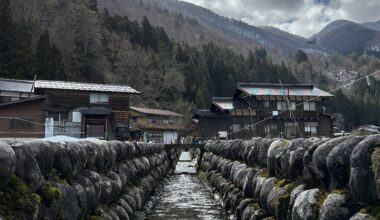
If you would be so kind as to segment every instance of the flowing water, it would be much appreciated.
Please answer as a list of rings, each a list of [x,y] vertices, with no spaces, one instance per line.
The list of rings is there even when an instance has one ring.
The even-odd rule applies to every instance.
[[[155,194],[150,202],[149,201],[145,212],[140,214],[137,219],[141,220],[145,219],[160,220],[199,220],[212,220],[227,219],[220,204],[220,200],[216,195],[212,194],[210,190],[195,174],[196,172],[194,167],[195,162],[191,161],[189,153],[183,152],[174,173],[163,186],[157,189]]]

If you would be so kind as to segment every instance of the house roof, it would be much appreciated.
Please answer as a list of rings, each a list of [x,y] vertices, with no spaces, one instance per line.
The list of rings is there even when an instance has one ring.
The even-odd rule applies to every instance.
[[[215,112],[210,110],[197,110],[194,115],[193,118],[206,117],[220,118],[229,117],[229,115],[222,113]]]
[[[117,93],[126,93],[139,94],[139,92],[131,87],[127,85],[106,84],[92,83],[73,82],[63,81],[36,80],[35,83],[34,88],[41,89],[48,89],[67,90],[90,91],[102,92]],[[26,80],[4,79],[0,79],[0,91],[5,91],[28,92],[34,92],[33,86],[34,82]]]
[[[60,81],[59,81],[58,81],[36,80],[35,84],[35,88],[46,89],[69,90],[90,91],[108,92],[115,93],[126,93],[139,94],[139,92],[131,87],[126,85],[105,84],[91,83],[72,82]]]
[[[256,96],[304,96],[327,97],[332,97],[333,95],[327,92],[317,88],[312,85],[308,84],[283,84],[257,83],[238,83],[238,89],[249,95]]]
[[[29,93],[33,92],[33,82],[31,81],[20,80],[10,79],[0,79],[0,91],[5,91],[20,92]]]
[[[247,108],[248,106],[248,104],[232,97],[214,97],[212,101],[212,104],[216,106],[222,110],[231,110],[236,109]]]
[[[46,97],[44,96],[36,96],[29,98],[25,99],[21,99],[16,101],[11,102],[3,103],[0,104],[0,107],[13,105],[16,104],[28,102],[34,101],[38,100],[43,99]]]
[[[183,115],[172,111],[167,110],[155,109],[146,108],[134,107],[130,107],[130,109],[140,113],[151,115],[166,116],[172,116],[179,117],[183,117]]]

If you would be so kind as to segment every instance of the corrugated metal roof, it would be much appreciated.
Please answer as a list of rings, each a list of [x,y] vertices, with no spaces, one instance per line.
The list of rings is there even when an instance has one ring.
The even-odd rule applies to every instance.
[[[35,87],[35,88],[46,89],[68,90],[90,91],[108,92],[115,93],[129,93],[138,94],[139,92],[131,87],[126,85],[101,84],[93,83],[70,82],[62,81],[54,81],[40,80],[36,80]]]
[[[183,115],[181,114],[176,113],[168,110],[152,109],[146,108],[134,107],[130,107],[130,109],[144,114],[155,115],[166,116],[170,116],[183,117]]]
[[[229,117],[229,115],[221,113],[215,112],[208,110],[197,110],[194,115],[193,118],[206,117],[222,118]]]
[[[248,104],[239,100],[235,99],[232,97],[214,97],[212,101],[212,103],[218,107],[222,110],[229,110],[247,108],[248,106]]]
[[[233,110],[234,108],[234,106],[233,99],[229,97],[214,97],[212,101],[213,103],[214,104],[220,108],[224,110]]]
[[[139,92],[131,87],[127,85],[104,84],[92,83],[73,82],[59,81],[37,80],[35,82],[35,88],[46,89],[70,90],[89,91],[107,92],[116,93],[129,93],[138,94]],[[33,81],[24,80],[4,79],[0,79],[0,91],[28,92],[33,92]]]
[[[257,83],[245,84],[241,83],[243,84],[238,84],[238,89],[239,89],[248,94],[255,96],[309,96],[328,97],[332,97],[333,95],[327,92],[317,88],[312,85],[300,84],[283,84],[282,86],[279,84],[263,84]]]
[[[33,82],[31,81],[22,80],[6,79],[0,79],[0,91],[7,91],[18,92],[29,93],[33,92]]]

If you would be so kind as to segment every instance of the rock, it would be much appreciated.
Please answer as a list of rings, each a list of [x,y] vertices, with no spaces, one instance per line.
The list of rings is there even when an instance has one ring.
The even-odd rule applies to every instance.
[[[268,213],[272,215],[276,215],[277,212],[278,214],[278,216],[287,216],[287,210],[276,210],[276,206],[279,202],[279,200],[282,196],[283,197],[289,193],[284,189],[286,188],[278,187],[273,187],[268,196],[267,199],[266,203],[266,207],[268,211]],[[281,218],[279,219],[283,219],[285,218]],[[289,196],[290,198],[290,195]]]
[[[62,215],[62,213],[60,213],[61,205],[62,201],[60,200],[56,201],[51,201],[50,203],[46,204],[43,202],[39,205],[38,210],[38,219],[43,220],[57,219],[58,217],[58,215]]]
[[[32,141],[27,141],[26,143],[30,146],[32,153],[36,160],[40,169],[41,173],[44,175],[46,175],[50,173],[53,167],[54,163],[54,157],[56,149],[56,145],[53,143],[48,142],[40,140],[34,140]]]
[[[250,168],[249,169],[249,170],[245,177],[244,182],[243,189],[244,197],[252,198],[254,193],[252,189],[252,182],[257,172],[254,169]]]
[[[330,183],[330,176],[327,167],[327,161],[326,159],[331,150],[339,144],[347,140],[352,138],[352,136],[345,136],[343,137],[335,138],[328,141],[322,144],[314,151],[313,158],[313,166],[317,177],[325,188],[328,188]]]
[[[251,166],[253,166],[258,165],[259,161],[258,160],[260,152],[259,153],[260,147],[260,146],[263,142],[266,139],[261,138],[257,138],[250,141],[252,143],[250,147],[250,150],[248,154],[246,160],[247,158],[247,164]]]
[[[11,146],[16,156],[16,167],[15,172],[16,176],[22,179],[28,186],[32,192],[34,192],[41,188],[44,182],[44,178],[40,170],[37,162],[33,155],[33,154],[29,145],[25,143],[21,142],[16,142]]]
[[[349,181],[350,169],[350,161],[351,153],[358,143],[364,139],[364,137],[354,137],[339,144],[331,150],[327,157],[326,162],[327,160],[327,166],[329,173],[331,177],[330,188],[331,189],[346,187]]]
[[[242,219],[242,216],[244,211],[248,206],[249,205],[254,203],[254,200],[252,199],[245,199],[241,201],[237,209],[236,210],[236,218],[238,219]]]
[[[125,200],[131,208],[133,212],[134,214],[137,209],[137,204],[133,196],[131,196],[127,194],[124,194],[120,197]]]
[[[350,191],[353,196],[359,203],[364,204],[369,204],[377,200],[376,186],[374,174],[371,168],[371,155],[373,151],[380,141],[380,135],[372,135],[374,136],[369,136],[359,143],[354,149],[351,155],[350,161],[351,167],[350,177],[349,184]]]
[[[307,190],[299,194],[295,201],[292,211],[292,220],[313,220],[318,218],[316,211],[315,213],[315,208],[317,204],[318,196],[319,198],[320,193],[318,189],[310,189],[312,190]]]
[[[98,172],[104,169],[105,167],[106,162],[105,155],[104,150],[105,152],[105,150],[100,142],[94,142],[92,144],[95,150],[96,157],[95,166]]]
[[[76,194],[76,190],[72,187],[70,185],[66,184],[57,183],[57,187],[61,190],[62,194],[62,202],[60,208],[60,214],[62,218],[61,219],[65,220],[80,219],[82,213],[78,203],[77,195]]]
[[[262,142],[259,146],[258,162],[258,166],[259,165],[266,167],[267,166],[268,154],[268,150],[271,145],[271,143],[275,140],[271,139],[266,139],[262,141]]]
[[[105,220],[115,220],[111,217],[113,216],[111,216],[107,213],[102,213],[102,216],[101,214],[100,219]]]
[[[116,213],[112,210],[110,210],[106,213],[114,220],[120,220],[120,219]]]
[[[117,206],[112,209],[116,214],[120,220],[128,220],[130,219],[127,212],[120,206]]]
[[[275,175],[275,171],[276,159],[285,149],[286,145],[290,144],[289,143],[288,141],[282,139],[272,142],[268,150],[267,155],[267,167],[269,174],[269,175],[273,176]]]
[[[254,180],[253,185],[255,185],[255,189],[253,198],[260,200],[258,199],[260,199],[260,195],[261,189],[263,185],[263,182],[267,179],[264,177],[258,177]]]
[[[344,195],[336,194],[337,193],[333,193],[329,195],[328,195],[324,202],[323,203],[321,208],[319,212],[319,220],[332,220],[349,219],[352,214],[353,214],[351,210],[347,206],[347,200]]]
[[[293,189],[290,195],[290,198],[288,210],[288,219],[291,219],[292,211],[296,198],[297,200],[298,195],[304,191],[305,191],[306,186],[302,184],[298,186]]]
[[[244,210],[244,211],[242,215],[242,220],[250,220],[251,216],[255,215],[255,210],[254,206],[251,205],[247,206]]]
[[[84,188],[82,189],[81,190],[78,186],[74,186],[74,190],[75,188],[78,196],[78,197],[82,197],[84,196],[82,190],[84,190],[85,194],[85,199],[83,197],[82,201],[79,199],[82,204],[85,209],[89,212],[94,212],[98,204],[96,202],[96,193],[95,188],[90,179],[86,177],[82,176],[79,176],[72,182],[80,185]],[[81,202],[85,201],[87,203],[85,204],[84,204]],[[80,189],[79,191],[77,190]]]
[[[290,159],[293,155],[296,149],[300,148],[307,140],[308,139],[298,138],[300,139],[296,139],[292,140],[290,144],[285,147],[285,149],[280,156],[281,166],[281,171],[282,177],[290,178],[290,176],[294,176],[296,174],[291,174],[290,167]],[[302,173],[302,170],[303,166],[302,165],[300,169]]]
[[[72,168],[72,175],[75,176],[79,175],[81,172],[86,166],[87,160],[87,156],[85,147],[83,143],[77,142],[70,142],[66,144],[66,151],[70,159]]]
[[[66,150],[66,146],[64,142],[57,142],[59,143],[55,143],[56,147],[57,147],[54,158],[54,163],[53,167],[56,169],[58,174],[60,178],[64,179],[68,179],[72,177],[73,173],[73,167],[71,163],[71,160],[67,151]]]
[[[265,180],[262,185],[260,192],[260,205],[263,209],[268,210],[267,207],[267,200],[268,196],[274,187],[277,181],[277,178],[273,177],[270,178]]]
[[[371,167],[374,175],[376,187],[377,195],[377,197],[380,201],[380,147],[376,147],[371,155],[371,163],[372,163]]]
[[[303,158],[304,176],[303,174],[304,180],[304,182],[310,187],[314,187],[319,186],[319,181],[317,177],[316,172],[314,168],[313,161],[313,156],[314,152],[319,146],[320,145],[331,139],[323,139],[319,141],[318,141],[308,148],[305,153]]]
[[[376,218],[368,214],[362,213],[358,213],[356,214],[349,219],[350,220],[376,220]]]
[[[128,216],[132,217],[134,214],[134,212],[130,205],[123,199],[120,199],[119,201],[120,207],[121,205],[128,214]]]
[[[88,170],[94,170],[94,169],[96,166],[97,156],[98,154],[97,145],[96,145],[92,143],[87,141],[80,142],[83,147],[86,153],[86,157],[87,161],[86,162],[86,167],[84,167]]]
[[[79,207],[80,207],[83,212],[87,213],[88,206],[87,203],[87,194],[83,186],[77,183],[73,183],[72,186],[75,191],[77,198]]]
[[[289,164],[288,171],[289,179],[293,180],[302,179],[302,175],[304,171],[303,160],[305,152],[315,143],[316,143],[321,140],[317,138],[311,138],[306,140],[297,148],[290,150]]]
[[[6,143],[4,142],[0,142],[0,190],[6,186],[10,180],[16,168],[16,157],[15,153],[11,147]]]

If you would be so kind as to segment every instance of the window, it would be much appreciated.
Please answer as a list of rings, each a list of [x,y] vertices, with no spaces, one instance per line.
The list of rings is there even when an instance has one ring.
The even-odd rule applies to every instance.
[[[296,102],[289,102],[289,106],[288,107],[288,102],[286,101],[278,101],[277,104],[277,110],[296,110]]]
[[[292,138],[297,136],[298,124],[297,122],[286,122],[285,125],[285,137],[288,138]]]
[[[245,109],[244,111],[243,109],[243,115],[245,116],[249,116],[250,114],[250,113],[249,109]]]
[[[277,129],[277,125],[273,124],[269,125],[271,124],[267,125],[265,125],[264,130],[265,130],[265,134],[270,134],[272,130],[273,131],[276,131]]]
[[[307,111],[316,111],[316,103],[314,102],[305,102],[304,105],[304,110]]]
[[[305,122],[305,133],[308,133],[312,135],[312,136],[316,136],[317,134],[318,123],[316,122]]]
[[[251,127],[253,127],[249,124],[244,124],[244,129],[247,130],[251,130]]]
[[[270,106],[270,102],[268,101],[264,101],[263,106],[267,108],[271,107]]]
[[[34,127],[33,120],[31,119],[18,119],[14,118],[16,119],[11,119],[10,122],[10,129],[33,129]]]
[[[232,127],[232,131],[234,132],[238,132],[240,129],[240,125],[238,124],[233,124]]]
[[[265,125],[264,130],[265,130],[265,134],[269,134],[271,130],[270,127],[270,125]]]
[[[91,93],[90,96],[90,103],[93,104],[104,104],[109,103],[109,98],[108,94],[95,93]]]

